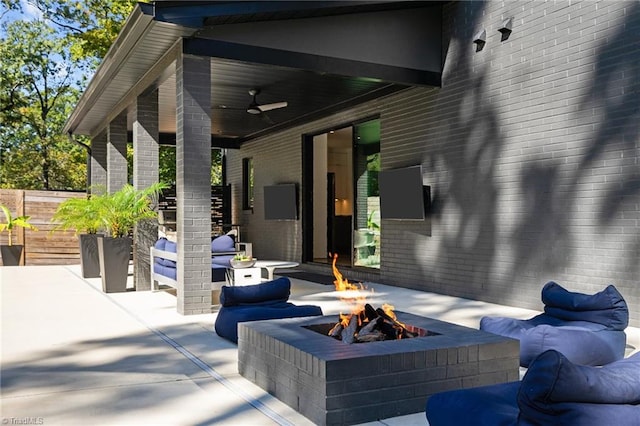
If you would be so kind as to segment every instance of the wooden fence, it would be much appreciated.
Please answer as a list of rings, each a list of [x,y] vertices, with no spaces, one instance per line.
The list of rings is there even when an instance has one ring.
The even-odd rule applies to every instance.
[[[7,206],[14,216],[31,215],[30,223],[37,227],[39,231],[26,230],[22,228],[15,229],[13,233],[13,244],[20,244],[25,246],[21,264],[26,265],[63,265],[80,263],[78,241],[77,236],[71,231],[63,232],[59,231],[51,233],[56,224],[50,221],[59,204],[69,198],[81,198],[87,195],[83,192],[43,191],[0,189],[0,204]],[[8,235],[3,231],[0,235],[0,245],[8,244]],[[3,216],[0,212],[0,221],[5,221]]]

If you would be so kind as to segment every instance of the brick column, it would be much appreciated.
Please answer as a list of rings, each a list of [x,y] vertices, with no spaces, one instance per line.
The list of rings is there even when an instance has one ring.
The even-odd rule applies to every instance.
[[[107,191],[112,194],[122,188],[127,182],[127,161],[126,157],[127,145],[127,117],[125,111],[116,117],[107,127]]]
[[[182,314],[198,314],[211,312],[211,219],[210,215],[211,147],[211,88],[210,59],[188,55],[179,55],[176,67],[177,127],[176,142],[177,232],[178,236],[177,249],[178,254],[177,271],[178,290],[177,295],[177,311]]]
[[[91,175],[91,185],[93,193],[101,193],[105,191],[107,186],[107,136],[106,129],[91,139],[91,157],[90,161]]]
[[[159,127],[158,104],[158,90],[154,91],[146,96],[139,96],[132,106],[133,124],[133,184],[136,189],[143,189],[158,182],[159,156]],[[158,234],[158,223],[157,219],[141,221],[135,226],[133,251],[134,259],[134,286],[137,291],[151,290],[150,262],[149,249],[156,241]]]

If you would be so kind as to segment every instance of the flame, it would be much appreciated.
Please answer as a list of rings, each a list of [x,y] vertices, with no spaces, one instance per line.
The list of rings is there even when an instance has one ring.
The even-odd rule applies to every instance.
[[[394,311],[395,307],[395,306],[386,303],[382,305],[382,309],[385,313],[387,315],[391,318],[399,325],[402,327],[406,328],[406,325],[398,320],[396,315]]]
[[[373,290],[369,290],[361,283],[357,284],[353,284],[343,277],[343,276],[336,266],[338,255],[333,254],[332,268],[335,279],[334,282],[336,291],[341,292],[348,292],[348,294],[339,298],[344,302],[349,303],[351,307],[351,311],[349,314],[339,313],[339,322],[345,329],[348,325],[353,315],[356,315],[358,319],[358,327],[362,326],[365,319],[364,313],[367,300],[367,293],[360,293],[361,290],[366,290],[372,294]],[[395,307],[389,304],[383,304],[382,308],[385,313],[397,323],[395,326],[400,325],[404,328],[404,324],[398,321],[394,311]],[[356,294],[352,293],[356,290]]]
[[[382,309],[387,315],[395,320],[397,320],[397,318],[394,312],[395,307],[393,305],[387,304],[386,303],[382,305]]]
[[[340,319],[340,323],[341,323],[343,327],[347,327],[349,323],[351,316],[351,314],[348,315],[340,313],[339,317]]]
[[[358,285],[351,284],[348,280],[343,278],[343,276],[336,266],[336,262],[338,258],[338,254],[334,254],[333,257],[332,266],[333,274],[336,279],[334,282],[336,291],[357,290],[365,289],[362,284]]]

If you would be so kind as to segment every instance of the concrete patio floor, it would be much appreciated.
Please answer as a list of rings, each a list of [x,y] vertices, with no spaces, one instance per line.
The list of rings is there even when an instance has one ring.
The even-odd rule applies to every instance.
[[[0,414],[3,424],[178,425],[228,424],[233,425],[312,425],[309,420],[239,375],[237,368],[237,346],[217,336],[212,330],[216,313],[182,317],[175,310],[175,297],[166,292],[133,292],[106,294],[102,292],[100,279],[82,279],[79,266],[0,267],[1,315],[1,379]],[[367,288],[374,290],[368,301],[373,304],[390,303],[400,310],[476,328],[482,315],[500,315],[527,318],[538,312],[370,283]],[[332,287],[292,278],[293,287],[291,300],[295,303],[319,304],[326,314],[336,314],[345,309]],[[411,415],[380,420],[367,425],[427,425],[424,412]],[[640,346],[640,329],[628,328],[628,354]]]

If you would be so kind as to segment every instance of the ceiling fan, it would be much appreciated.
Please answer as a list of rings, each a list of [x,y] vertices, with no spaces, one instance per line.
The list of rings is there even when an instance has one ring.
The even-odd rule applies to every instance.
[[[256,97],[260,93],[260,89],[249,89],[249,94],[254,97],[252,101],[249,105],[246,110],[247,113],[256,115],[260,114],[264,112],[287,107],[288,103],[286,102],[279,102],[267,104],[262,105],[257,102]]]

